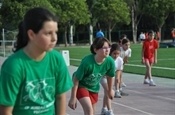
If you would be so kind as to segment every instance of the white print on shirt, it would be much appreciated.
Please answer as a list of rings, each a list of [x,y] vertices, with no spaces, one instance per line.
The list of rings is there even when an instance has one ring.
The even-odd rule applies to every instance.
[[[24,101],[33,100],[35,102],[36,100],[40,100],[40,102],[44,104],[45,102],[45,98],[49,96],[50,97],[49,95],[53,94],[54,90],[55,89],[51,86],[48,86],[48,85],[45,80],[42,80],[38,82],[32,81],[28,82],[25,88],[25,89],[28,93],[27,95],[23,97]]]
[[[89,86],[93,86],[98,84],[99,83],[98,80],[99,82],[102,76],[102,74],[100,73],[96,73],[98,74],[92,74],[88,76],[90,77],[86,77],[84,81],[85,81],[85,85],[86,84]]]
[[[53,78],[48,78],[46,79],[30,81],[26,82],[26,85],[22,88],[22,92],[20,100],[21,108],[22,109],[29,110],[33,111],[33,114],[41,114],[41,113],[49,111],[49,107],[53,106],[54,102],[55,94],[55,79]],[[27,106],[22,106],[24,105],[29,105]]]

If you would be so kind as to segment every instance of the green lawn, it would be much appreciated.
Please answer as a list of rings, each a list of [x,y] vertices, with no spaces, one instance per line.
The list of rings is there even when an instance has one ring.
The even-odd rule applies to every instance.
[[[163,77],[166,78],[170,78],[175,79],[175,48],[159,48],[158,51],[158,63],[153,66],[152,72],[153,76]],[[132,55],[130,59],[129,57],[129,61],[128,65],[125,66],[124,71],[125,72],[131,73],[142,74],[144,75],[145,71],[145,66],[141,64],[141,44],[132,44],[131,47],[132,51]],[[72,46],[68,47],[59,47],[55,49],[62,50],[69,50],[70,57],[70,61],[71,65],[79,66],[77,65],[79,65],[82,58],[88,54],[90,54],[89,46]]]

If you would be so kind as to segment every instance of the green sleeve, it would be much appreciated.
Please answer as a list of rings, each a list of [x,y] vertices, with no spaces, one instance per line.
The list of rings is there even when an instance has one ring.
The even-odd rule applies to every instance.
[[[23,78],[21,69],[19,65],[15,61],[7,60],[3,65],[1,69],[0,78],[0,96],[1,94],[0,101],[0,105],[10,106],[14,106],[20,89],[20,86],[22,82]]]
[[[77,70],[75,74],[75,76],[79,81],[83,79],[84,75],[87,71],[87,68],[88,66],[86,62],[87,62],[86,59],[83,59]]]
[[[72,88],[73,84],[71,77],[65,62],[61,54],[60,54],[58,58],[59,62],[57,66],[57,67],[56,71],[57,70],[56,74],[57,72],[56,77],[56,94],[61,94],[67,91]]]

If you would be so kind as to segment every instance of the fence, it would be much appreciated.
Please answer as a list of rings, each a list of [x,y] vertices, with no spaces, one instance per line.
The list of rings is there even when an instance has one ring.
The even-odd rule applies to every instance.
[[[15,40],[0,40],[0,56],[6,57],[12,54],[13,52],[12,51],[14,47]]]

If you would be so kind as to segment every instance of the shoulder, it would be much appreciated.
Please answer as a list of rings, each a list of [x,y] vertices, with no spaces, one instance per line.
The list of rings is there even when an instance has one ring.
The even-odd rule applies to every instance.
[[[58,51],[54,49],[52,50],[47,52],[48,54],[48,55],[57,57],[62,56],[60,52],[61,51]]]
[[[66,63],[61,53],[59,52],[61,51],[53,50],[55,49],[52,50],[47,52],[47,58],[45,59],[48,59],[49,63],[53,65],[51,66],[59,67],[60,68],[64,68],[66,64]]]
[[[123,62],[123,60],[119,55],[117,58],[118,61]]]
[[[1,70],[5,72],[6,70],[6,72],[10,72],[11,74],[15,74],[19,73],[20,74],[21,69],[22,71],[23,65],[24,65],[23,60],[25,60],[23,51],[21,50],[20,50],[16,52],[10,56],[4,61],[2,65]]]
[[[132,51],[131,48],[128,48],[127,51],[130,52]]]
[[[106,58],[106,62],[109,63],[114,63],[114,59],[110,56],[109,56],[107,57]]]
[[[83,58],[82,57],[81,64],[87,64],[85,65],[89,64],[88,65],[91,63],[94,63],[93,59],[94,61],[94,55],[92,54],[90,54],[88,55]]]
[[[60,51],[54,50],[55,49],[52,50],[47,52],[47,55],[49,58],[50,59],[53,61],[61,61],[59,62],[63,61],[63,57]]]

